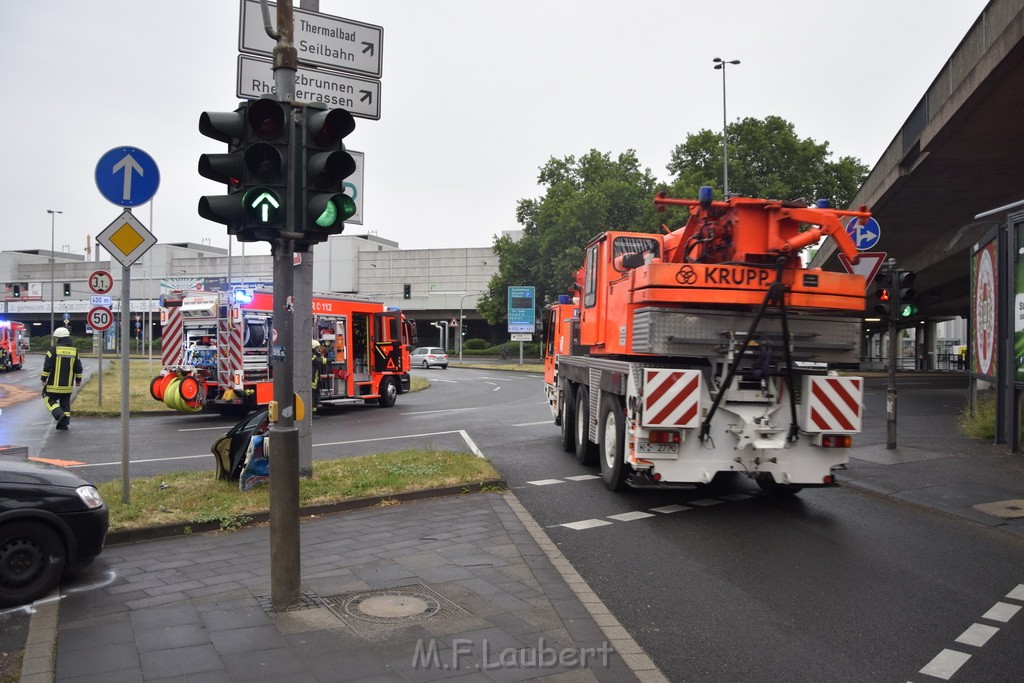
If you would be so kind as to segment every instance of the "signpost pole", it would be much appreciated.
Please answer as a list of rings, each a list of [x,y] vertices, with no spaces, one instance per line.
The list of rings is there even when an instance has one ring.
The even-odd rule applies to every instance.
[[[886,395],[887,419],[887,440],[886,449],[897,449],[897,395],[896,378],[899,328],[896,323],[896,319],[898,311],[898,284],[894,284],[894,293],[890,296],[890,309],[888,325],[888,381]],[[892,281],[896,283],[896,264],[895,259],[889,259],[887,269],[892,277]]]
[[[121,353],[120,386],[121,440],[121,502],[127,505],[130,501],[129,454],[129,415],[130,411],[129,402],[129,377],[130,373],[128,341],[130,333],[130,266],[123,266],[122,271],[121,306]]]

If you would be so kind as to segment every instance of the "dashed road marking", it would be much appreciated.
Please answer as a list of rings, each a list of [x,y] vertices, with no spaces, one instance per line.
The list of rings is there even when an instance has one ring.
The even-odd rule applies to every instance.
[[[701,500],[687,501],[688,505],[694,505],[703,507],[715,505],[723,503],[723,500],[713,499],[699,499]]]
[[[558,479],[546,479],[540,480],[529,481],[526,483],[538,486],[544,486],[556,484],[564,483],[564,480]]]
[[[1020,606],[1002,602],[998,602],[984,614],[981,618],[1007,623],[1021,608]]]
[[[598,475],[575,475],[564,478],[573,481],[582,481],[602,478]]]
[[[686,506],[675,504],[653,508],[651,508],[652,511],[664,514],[669,514],[681,511],[691,510],[693,508]]]
[[[977,623],[974,623],[957,638],[955,642],[978,647],[984,646],[991,637],[1000,630],[996,627]]]
[[[920,673],[942,679],[947,680],[955,674],[960,667],[970,659],[971,655],[961,652],[949,649],[945,649],[928,664],[920,670]]]
[[[597,519],[589,519],[586,520],[558,525],[559,526],[563,526],[575,530],[580,530],[613,524],[610,521]]]
[[[653,514],[637,511],[622,513],[621,514],[609,515],[608,518],[618,521],[626,522],[654,516]]]
[[[945,648],[918,672],[932,677],[948,680],[973,656],[962,651]],[[974,623],[955,639],[956,643],[979,648],[985,646],[1000,629],[988,624]],[[1020,610],[1022,606],[999,601],[982,616],[983,619],[1005,623],[1014,617]],[[1006,598],[1024,602],[1024,584],[1019,584],[1007,594]]]

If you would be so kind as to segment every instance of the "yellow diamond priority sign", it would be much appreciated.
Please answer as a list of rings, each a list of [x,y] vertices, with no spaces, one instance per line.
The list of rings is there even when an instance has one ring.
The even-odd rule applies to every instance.
[[[133,215],[130,211],[126,210],[113,222],[97,236],[97,241],[118,261],[127,269],[157,242],[155,236],[146,229]]]

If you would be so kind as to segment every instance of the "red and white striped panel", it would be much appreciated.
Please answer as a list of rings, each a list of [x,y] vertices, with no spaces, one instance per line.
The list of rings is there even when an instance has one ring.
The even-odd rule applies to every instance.
[[[244,323],[232,325],[228,318],[219,318],[218,323],[217,353],[218,385],[221,389],[234,386],[233,376],[238,372],[244,378],[243,335],[245,327]]]
[[[861,432],[863,378],[857,377],[805,376],[803,397],[806,413],[803,428],[810,432],[856,433]]]
[[[649,428],[696,428],[699,424],[701,388],[701,372],[696,370],[648,369],[644,368],[643,406],[641,426]]]
[[[180,307],[161,308],[161,358],[162,366],[166,368],[178,365],[182,362],[183,352],[183,332],[182,319]]]

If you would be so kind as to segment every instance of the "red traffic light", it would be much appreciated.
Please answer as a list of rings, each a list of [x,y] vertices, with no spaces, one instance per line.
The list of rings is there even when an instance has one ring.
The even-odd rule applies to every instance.
[[[879,288],[881,289],[876,290],[875,295],[878,300],[886,302],[890,301],[890,294],[888,289],[884,288]]]

